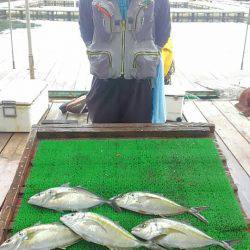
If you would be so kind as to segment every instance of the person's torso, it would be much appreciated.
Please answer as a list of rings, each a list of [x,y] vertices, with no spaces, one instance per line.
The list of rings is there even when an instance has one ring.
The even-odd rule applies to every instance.
[[[132,0],[127,11],[127,16],[125,20],[123,20],[117,0],[93,0],[92,3],[94,30],[94,34],[92,44],[88,46],[88,51],[87,51],[91,66],[91,73],[100,79],[117,78],[124,76],[125,79],[130,79],[134,78],[139,79],[153,78],[156,76],[157,66],[159,63],[160,54],[158,49],[154,42],[153,34],[154,26],[154,0]]]

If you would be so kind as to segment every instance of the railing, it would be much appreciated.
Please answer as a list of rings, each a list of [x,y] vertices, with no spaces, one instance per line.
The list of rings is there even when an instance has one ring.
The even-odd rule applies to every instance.
[[[195,12],[190,11],[184,12],[172,11],[171,14],[173,22],[246,22],[247,18],[247,13],[241,12],[205,12],[207,11],[202,12],[194,11]],[[40,8],[42,9],[36,8],[30,8],[30,13],[31,19],[36,20],[62,20],[71,21],[78,20],[79,13],[78,9],[72,10],[65,8],[65,11],[63,8],[56,10],[51,9],[51,10]],[[13,18],[25,19],[25,8],[15,8],[11,10]],[[8,14],[8,10],[0,10],[0,18],[5,18],[6,20]],[[37,1],[38,4],[42,4],[41,1]]]

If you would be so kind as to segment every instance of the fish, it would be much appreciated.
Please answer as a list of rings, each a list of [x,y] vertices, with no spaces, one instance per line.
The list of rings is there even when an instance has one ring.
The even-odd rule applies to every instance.
[[[55,222],[56,223],[44,224],[40,224],[32,226],[22,230],[15,234],[7,240],[0,246],[0,250],[46,250],[58,248],[65,249],[65,248],[74,244],[81,240],[81,237],[76,234],[71,230],[67,227],[61,223]]]
[[[110,199],[110,201],[118,207],[133,211],[138,213],[163,217],[180,214],[187,213],[191,214],[197,218],[205,223],[209,223],[206,218],[199,213],[206,209],[206,206],[199,207],[187,208],[172,201],[161,195],[147,192],[143,192],[137,191],[139,192],[131,192],[119,195]]]
[[[68,184],[61,185],[63,186],[48,189],[37,194],[36,194],[29,198],[28,202],[29,204],[62,212],[65,211],[81,211],[104,204],[108,204],[113,207],[116,211],[120,211],[120,208],[115,205],[114,206],[112,201],[106,200],[94,194],[79,186],[77,187],[70,187]]]
[[[154,243],[148,242],[143,242],[139,240],[119,225],[108,218],[98,214],[90,212],[78,212],[65,215],[60,218],[61,222],[67,226],[77,234],[81,236],[85,240],[97,244],[104,246],[112,250],[124,249],[129,249],[138,248],[143,246],[147,248],[156,249],[164,249]]]
[[[228,250],[233,250],[229,243],[230,242],[216,240],[207,235],[203,232],[192,226],[178,221],[162,218],[155,218],[147,221],[137,226],[132,229],[131,233],[137,237],[148,241],[152,241],[164,248],[192,249],[214,245],[216,245]]]

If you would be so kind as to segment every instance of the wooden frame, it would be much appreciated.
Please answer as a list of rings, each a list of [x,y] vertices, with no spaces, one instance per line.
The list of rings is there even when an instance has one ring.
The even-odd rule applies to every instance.
[[[167,124],[156,125],[148,124],[100,124],[80,126],[71,124],[55,125],[44,125],[34,126],[30,134],[24,151],[15,176],[13,182],[7,195],[0,214],[0,243],[6,239],[8,234],[11,229],[14,217],[20,207],[22,195],[24,190],[24,185],[29,173],[29,171],[32,166],[32,161],[36,151],[39,140],[46,139],[64,139],[87,138],[159,138],[181,138],[185,137],[200,138],[214,138],[214,132],[215,128],[213,124],[203,123],[171,123]],[[237,197],[237,189],[231,178],[230,182],[235,191]],[[226,166],[225,160],[221,154],[223,163]]]

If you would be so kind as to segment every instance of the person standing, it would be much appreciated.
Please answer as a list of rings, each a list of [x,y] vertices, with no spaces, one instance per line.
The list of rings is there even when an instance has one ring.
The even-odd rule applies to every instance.
[[[170,17],[170,9],[168,0],[80,0],[79,5],[79,23],[82,38],[85,43],[90,64],[90,72],[94,76],[89,94],[87,95],[86,102],[90,118],[93,123],[150,123],[152,119],[153,103],[153,84],[157,75],[157,71],[161,65],[160,61],[161,55],[161,48],[165,45],[170,35],[171,24]]]

